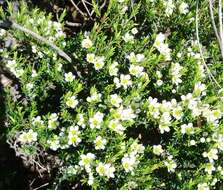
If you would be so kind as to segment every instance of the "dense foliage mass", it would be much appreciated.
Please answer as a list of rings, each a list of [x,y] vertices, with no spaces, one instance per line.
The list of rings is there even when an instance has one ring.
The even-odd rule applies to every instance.
[[[6,43],[8,38],[13,39],[10,45],[3,47],[0,52],[4,65],[18,81],[19,85],[5,88],[5,97],[7,138],[16,145],[16,150],[19,155],[32,158],[31,161],[41,165],[41,158],[45,152],[57,158],[57,173],[53,184],[48,188],[61,189],[62,181],[70,181],[74,185],[80,182],[85,188],[88,186],[94,189],[163,189],[196,190],[222,189],[223,170],[222,165],[223,137],[222,108],[222,87],[223,68],[221,54],[209,18],[208,1],[203,1],[199,4],[192,0],[183,1],[161,0],[147,0],[135,2],[128,0],[110,0],[107,6],[105,13],[101,13],[96,2],[92,1],[97,18],[92,29],[71,35],[67,35],[64,31],[64,20],[65,12],[60,16],[58,21],[53,21],[51,16],[37,9],[29,10],[25,3],[21,3],[18,10],[14,10],[12,4],[8,4],[7,11],[0,9],[0,17],[3,21],[7,18],[13,19],[17,23],[41,36],[46,40],[57,46],[73,59],[70,61],[62,58],[60,53],[46,43],[21,30],[9,28],[0,30],[1,41]]]

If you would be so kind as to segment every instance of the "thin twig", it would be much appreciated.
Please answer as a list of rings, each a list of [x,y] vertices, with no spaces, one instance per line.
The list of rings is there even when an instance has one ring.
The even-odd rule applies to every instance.
[[[218,14],[219,18],[219,28],[221,43],[223,40],[223,30],[222,25],[223,27],[222,22],[222,2],[223,1],[219,0],[219,16]]]
[[[79,27],[83,25],[80,23],[75,23],[67,21],[65,21],[65,24],[69,26],[75,27]]]
[[[74,2],[75,1],[71,0],[70,1],[77,11],[85,18],[85,15],[78,7]]]
[[[223,30],[222,26],[223,28],[222,19],[222,2],[223,1],[219,0],[219,8],[218,6],[219,10],[219,16],[218,14],[219,18],[219,31],[220,35],[219,33],[220,37],[221,43],[220,45],[222,58],[223,58]]]
[[[211,81],[215,81],[213,82],[220,88],[221,88],[220,84],[219,84],[213,75],[205,62],[204,57],[202,50],[202,48],[200,42],[199,35],[198,20],[198,2],[197,0],[196,13],[196,20],[195,18],[196,24],[196,35],[199,47],[199,49],[201,56],[203,64],[204,65],[206,70],[207,70],[208,74],[209,77]]]
[[[81,0],[83,5],[84,5],[85,8],[90,18],[91,20],[92,18],[90,12],[87,7],[85,3],[85,0]]]
[[[216,25],[214,18],[213,7],[212,0],[209,0],[209,7],[211,19],[212,25],[214,29],[215,34],[219,43],[220,46],[221,42],[219,35],[218,34],[218,33]]]
[[[49,185],[49,183],[46,183],[42,185],[32,190],[37,190],[44,187]]]
[[[57,46],[45,38],[34,32],[18,24],[13,21],[12,20],[12,25],[11,27],[19,30],[30,35],[36,39],[48,45],[58,53],[58,54],[69,62],[71,63],[72,61],[71,57],[70,57],[62,50]]]

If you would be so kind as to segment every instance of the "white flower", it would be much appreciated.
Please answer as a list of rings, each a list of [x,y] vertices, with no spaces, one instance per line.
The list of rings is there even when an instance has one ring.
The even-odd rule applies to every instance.
[[[134,29],[133,27],[131,31],[133,35],[137,34],[138,32],[137,28],[134,27]]]
[[[29,143],[37,141],[37,136],[38,136],[37,132],[34,132],[31,128],[28,132],[24,132],[21,134],[20,134],[19,138],[18,138],[21,143]]]
[[[81,161],[80,159],[79,165],[85,167],[85,169],[89,169],[95,158],[95,155],[91,153],[87,153],[86,155],[84,154],[80,155]]]
[[[132,172],[134,168],[134,167],[137,163],[135,156],[130,156],[126,155],[122,158],[121,162],[122,160],[122,165],[125,170],[125,172]]]
[[[176,120],[180,120],[182,118],[183,114],[183,110],[181,106],[178,106],[172,110],[172,114],[173,116]]]
[[[60,144],[59,137],[56,135],[54,135],[52,139],[48,140],[47,141],[48,145],[49,143],[50,149],[51,149],[55,151],[59,148],[60,148]]]
[[[109,72],[110,76],[117,76],[118,70],[117,65],[118,67],[118,62],[114,61],[116,62],[112,62],[114,63],[110,65],[109,68]]]
[[[87,54],[86,60],[88,61],[86,62],[93,63],[95,62],[95,56],[96,58],[95,54],[91,53]]]
[[[172,75],[172,80],[173,84],[179,85],[178,84],[182,83],[181,77],[182,75],[182,71],[183,67],[178,63],[172,63],[170,71],[171,77]]]
[[[73,127],[72,125],[69,129],[68,138],[68,144],[70,145],[77,146],[81,141],[80,137],[79,139],[80,132],[78,126]]]
[[[157,155],[161,155],[164,151],[161,145],[153,145],[153,153]]]
[[[103,149],[101,150],[105,149],[105,146],[107,142],[107,140],[102,138],[103,137],[99,136],[95,139],[94,144],[95,142],[95,148],[96,150]]]
[[[97,165],[96,169],[97,173],[101,176],[106,176],[108,178],[114,178],[114,175],[115,169],[112,165],[111,167],[111,164],[105,164],[101,162]]]
[[[31,83],[27,83],[26,86],[27,90],[29,91],[33,89],[34,85],[34,84],[30,82]]]
[[[77,124],[83,128],[85,128],[86,125],[85,124],[84,114],[81,114],[81,113],[77,115],[77,122],[78,120]]]
[[[58,120],[57,122],[58,118],[58,117],[56,113],[52,113],[49,118],[48,123],[48,128],[51,129],[55,129],[59,124]]]
[[[213,110],[209,111],[207,115],[204,116],[206,117],[208,122],[214,123],[215,122],[222,117],[222,114],[220,110],[216,109],[217,110]]]
[[[83,39],[81,44],[83,48],[87,48],[87,49],[92,47],[93,43],[92,42],[89,38],[88,36],[86,39]]]
[[[125,75],[121,74],[120,77],[120,85],[123,86],[124,89],[128,89],[127,88],[132,85],[131,76],[129,75]]]
[[[169,157],[167,161],[164,161],[164,163],[168,170],[168,172],[174,172],[177,166],[176,162],[173,160],[172,161],[172,157]]]
[[[218,159],[218,155],[216,154],[218,154],[218,150],[214,148],[212,149],[207,153],[205,152],[203,153],[203,157],[208,157],[208,158],[211,164],[212,162],[213,164],[214,160],[217,160]]]
[[[120,108],[121,114],[120,113],[121,117],[121,120],[124,121],[132,121],[135,117],[136,119],[136,116],[133,111],[132,108],[128,107],[130,108],[124,108],[126,109]]]
[[[128,32],[126,33],[124,33],[126,34],[122,37],[125,42],[134,42],[133,39],[134,41],[134,36],[132,35]]]
[[[160,124],[159,127],[161,135],[162,134],[166,131],[167,132],[171,131],[170,130],[169,126],[165,124]]]
[[[188,4],[184,2],[182,2],[179,7],[179,10],[181,14],[187,14],[189,12],[188,8],[189,8]]]
[[[104,62],[104,58],[105,60],[104,56],[96,56],[93,63],[95,68],[95,70],[99,70],[102,69],[105,63]]]
[[[142,144],[138,144],[136,141],[132,143],[130,147],[131,153],[131,157],[132,155],[137,156],[135,155],[140,154],[144,153],[145,148]]]
[[[43,126],[44,123],[43,122],[40,116],[36,116],[38,117],[34,117],[32,120],[32,124],[38,126]]]
[[[33,78],[38,76],[37,72],[35,72],[37,71],[33,69],[32,71],[32,75],[31,75]]]
[[[166,37],[165,36],[163,33],[159,33],[156,37],[154,44],[154,48],[155,47],[158,49],[160,49],[161,46],[164,42]]]
[[[116,76],[113,81],[115,83],[116,87],[116,88],[120,88],[121,86],[120,81]]]
[[[207,172],[210,176],[214,170],[215,172],[215,168],[213,164],[211,163],[207,163],[205,167],[205,172]]]
[[[190,140],[190,145],[192,146],[196,145],[196,141],[194,140]]]
[[[110,102],[113,106],[118,107],[119,107],[122,102],[122,101],[121,97],[116,94],[112,94],[111,96],[110,94]]]
[[[187,123],[189,124],[185,124],[181,125],[181,133],[184,134],[185,134],[185,133],[189,135],[189,134],[193,134],[194,132],[193,124],[191,123]]]
[[[129,72],[130,74],[137,77],[141,76],[142,73],[144,69],[142,66],[134,65],[132,65],[134,64],[130,65]]]
[[[133,52],[131,52],[130,55],[127,56],[127,60],[128,58],[130,62],[133,63],[137,63],[142,62],[145,58],[146,57],[142,54],[136,54]]]
[[[161,80],[157,80],[156,84],[159,86],[163,85],[163,81]]]
[[[101,95],[102,97],[101,93],[97,93],[96,91],[92,93],[90,97],[87,97],[87,101],[90,102],[99,102],[101,99]]]
[[[67,72],[69,73],[65,73],[65,81],[68,82],[72,82],[75,78],[75,76],[71,73],[73,72]]]
[[[121,125],[122,124],[118,121],[120,120],[113,119],[115,120],[111,120],[109,123],[109,126],[108,127],[119,134],[122,135],[124,130],[126,129]]]
[[[163,1],[163,3],[166,8],[165,12],[167,16],[173,15],[172,14],[175,7],[172,0],[165,0],[167,1]]]
[[[95,128],[99,129],[101,126],[101,124],[103,121],[104,114],[100,112],[96,112],[96,114],[92,117],[89,119],[90,124],[90,128],[93,128],[91,129]]]
[[[90,185],[93,185],[94,181],[94,178],[92,173],[89,173],[88,184],[88,185],[92,186]]]
[[[202,92],[204,94],[205,94],[206,86],[207,85],[200,83],[202,82],[197,82],[194,87],[194,95],[196,96],[200,96]]]
[[[207,183],[200,183],[202,184],[198,184],[197,189],[198,190],[209,190],[209,187]]]
[[[76,96],[70,96],[72,97],[68,97],[66,103],[67,106],[74,109],[78,104],[78,99],[77,101]]]

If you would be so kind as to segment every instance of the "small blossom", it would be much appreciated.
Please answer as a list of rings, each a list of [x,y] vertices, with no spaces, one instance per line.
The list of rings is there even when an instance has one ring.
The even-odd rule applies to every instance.
[[[104,62],[104,58],[105,60],[104,56],[96,56],[93,63],[95,68],[95,70],[99,70],[102,69],[105,63]]]
[[[80,133],[78,126],[73,127],[72,125],[69,129],[68,140],[68,144],[70,145],[77,146],[81,141],[80,137],[79,139]]]
[[[159,81],[158,79],[156,83],[157,85],[158,86],[162,86],[163,85],[163,81],[159,79]]]
[[[95,54],[91,53],[87,54],[86,60],[88,61],[86,62],[93,63],[95,62],[95,56],[96,58]]]
[[[130,86],[132,85],[131,76],[129,75],[125,75],[121,74],[120,79],[120,85],[124,87],[124,89],[126,89]]]
[[[55,151],[59,149],[60,148],[60,144],[59,137],[56,135],[54,135],[52,139],[48,140],[47,141],[48,145],[49,143],[50,149],[51,149]]]
[[[130,74],[137,77],[141,76],[142,73],[144,69],[142,66],[134,65],[132,65],[134,64],[130,65],[129,72]]]
[[[132,35],[128,32],[126,33],[124,33],[126,34],[122,37],[125,42],[132,42],[133,44],[134,40],[134,36]]]
[[[34,117],[32,120],[32,124],[36,126],[43,126],[44,122],[42,120],[40,116],[36,116],[38,117]]]
[[[20,142],[23,143],[29,143],[37,141],[37,132],[35,132],[31,129],[27,132],[22,132],[24,133],[20,134],[19,139]]]
[[[87,153],[86,155],[84,154],[80,155],[81,161],[80,159],[79,165],[82,166],[83,166],[88,169],[89,167],[90,169],[90,167],[93,162],[95,158],[95,155],[91,153]]]
[[[70,82],[74,81],[75,77],[72,73],[73,72],[67,72],[69,73],[65,73],[65,80],[66,82]]]
[[[153,153],[157,155],[161,155],[164,151],[161,145],[153,145]]]
[[[59,124],[58,120],[57,122],[58,118],[58,117],[56,113],[52,113],[49,118],[48,123],[48,128],[51,129],[55,129]]]
[[[87,101],[90,102],[100,102],[101,100],[101,95],[102,97],[101,93],[97,93],[97,91],[96,91],[92,93],[90,97],[87,97]]]
[[[130,62],[133,63],[137,63],[142,62],[145,58],[146,57],[142,54],[136,54],[133,52],[131,52],[130,55],[127,56],[127,60],[128,58]]]
[[[129,156],[127,155],[123,157],[122,160],[122,165],[125,170],[125,172],[132,172],[134,169],[134,167],[137,163],[135,156]]]
[[[118,121],[120,120],[114,120],[116,119],[112,120],[109,122],[109,126],[108,127],[119,134],[122,135],[124,130],[126,129],[121,125],[122,124]]]
[[[218,156],[217,153],[218,155],[218,150],[214,148],[212,149],[207,153],[205,152],[203,153],[203,157],[207,157],[209,160],[211,164],[212,162],[213,164],[214,160],[218,160]]]
[[[189,134],[193,134],[194,132],[193,124],[191,123],[187,124],[185,124],[181,125],[181,133],[184,134],[185,134],[185,133],[189,135]]]
[[[85,39],[83,39],[81,44],[83,48],[87,48],[87,49],[92,47],[93,43],[92,42],[89,38],[89,37]]]
[[[179,7],[179,12],[182,14],[187,14],[189,12],[188,8],[189,8],[188,4],[184,2],[182,2]]]
[[[103,121],[104,114],[100,112],[96,112],[96,114],[92,117],[89,119],[90,124],[90,128],[93,128],[91,129],[95,128],[99,129],[101,126],[101,124]]]
[[[109,68],[109,72],[110,76],[117,76],[118,70],[117,65],[118,67],[118,62],[114,61],[116,62],[112,62],[114,63],[110,65]]]
[[[200,183],[202,184],[198,184],[197,189],[198,190],[209,190],[209,187],[207,183]]]
[[[215,168],[213,164],[211,163],[207,163],[209,164],[206,164],[205,168],[205,172],[207,172],[210,176],[214,170],[215,172]]]
[[[115,169],[112,165],[111,167],[111,164],[104,164],[101,162],[97,165],[96,169],[97,173],[101,176],[106,176],[108,178],[114,178],[114,175]]]
[[[95,139],[94,144],[95,142],[95,148],[96,150],[103,149],[101,150],[105,149],[105,146],[107,142],[107,140],[102,138],[103,137],[99,136]]]
[[[110,102],[113,106],[118,107],[119,107],[122,102],[122,101],[121,97],[116,94],[112,94],[111,96],[110,94]]]
[[[172,161],[172,157],[169,157],[167,161],[164,161],[164,163],[168,170],[168,172],[174,172],[177,166],[176,162],[173,160]]]
[[[67,106],[73,109],[78,105],[78,99],[77,101],[76,96],[70,96],[72,97],[68,97],[66,103]]]
[[[133,35],[137,34],[138,32],[137,28],[132,28],[131,32],[132,32]]]

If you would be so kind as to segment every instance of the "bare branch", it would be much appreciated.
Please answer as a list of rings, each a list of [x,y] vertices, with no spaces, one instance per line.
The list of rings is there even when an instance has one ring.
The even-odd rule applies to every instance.
[[[71,0],[70,1],[77,11],[85,18],[85,15],[78,7],[74,2],[75,1]]]
[[[210,12],[211,20],[214,30],[216,36],[219,43],[220,46],[221,41],[219,36],[218,33],[216,25],[214,18],[213,7],[212,0],[209,0],[209,8]]]
[[[91,14],[87,7],[85,3],[85,0],[82,0],[82,2],[90,18],[91,19],[92,19]]]
[[[211,72],[206,63],[204,59],[204,57],[202,49],[200,42],[199,35],[198,19],[198,2],[197,0],[196,13],[196,17],[195,22],[196,20],[196,35],[199,47],[199,49],[201,56],[203,64],[208,73],[208,75],[211,81],[215,83],[219,88],[221,88],[220,84],[219,84]]]
[[[70,57],[62,50],[57,46],[45,38],[34,32],[20,25],[13,21],[12,20],[12,25],[11,27],[19,30],[30,35],[36,39],[48,45],[58,53],[58,54],[69,62],[71,63],[72,61],[71,57]]]

